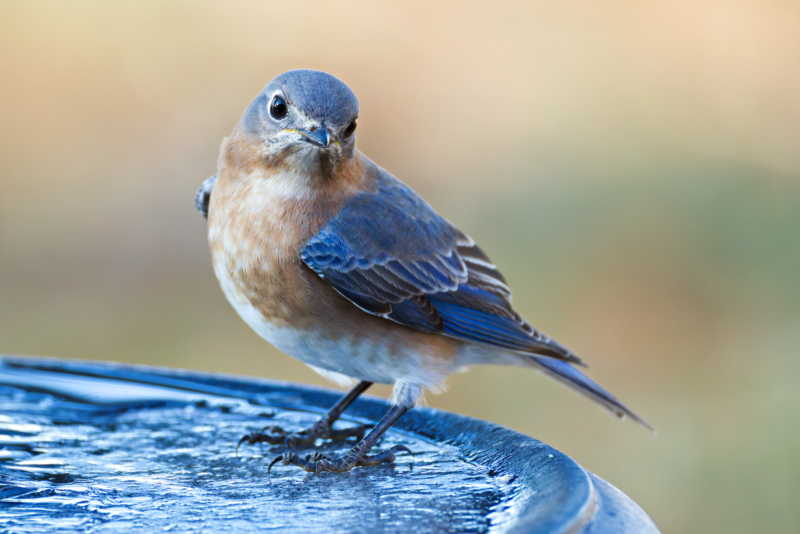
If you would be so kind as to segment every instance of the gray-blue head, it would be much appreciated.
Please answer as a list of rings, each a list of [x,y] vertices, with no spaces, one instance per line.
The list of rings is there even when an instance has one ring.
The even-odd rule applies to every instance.
[[[314,70],[292,70],[276,76],[253,101],[245,112],[241,124],[244,133],[257,139],[263,144],[265,155],[269,158],[285,158],[293,155],[306,164],[317,162],[334,164],[339,158],[351,158],[355,151],[355,131],[359,108],[358,100],[352,90],[343,82],[330,74]]]

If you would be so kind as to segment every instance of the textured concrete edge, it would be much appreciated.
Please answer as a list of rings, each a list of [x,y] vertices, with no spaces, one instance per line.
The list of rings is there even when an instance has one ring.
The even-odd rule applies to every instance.
[[[470,417],[430,408],[418,408],[406,415],[392,428],[456,447],[464,453],[467,460],[486,465],[497,472],[512,475],[521,489],[517,500],[520,511],[507,524],[508,532],[573,533],[610,533],[659,532],[647,514],[632,500],[611,484],[582,468],[567,455],[533,438],[504,427]],[[323,412],[340,398],[341,391],[255,377],[221,374],[153,366],[41,357],[1,356],[0,361],[12,367],[56,371],[156,385],[208,394],[248,400],[259,404],[265,401],[274,406],[287,409],[316,408]],[[347,411],[347,416],[374,421],[379,420],[391,406],[381,398],[365,396],[356,401]],[[562,504],[556,509],[542,508],[541,503],[554,502],[542,490],[542,476],[548,479],[546,486],[554,493],[560,492],[556,501]],[[280,403],[280,397],[291,397],[292,403]]]

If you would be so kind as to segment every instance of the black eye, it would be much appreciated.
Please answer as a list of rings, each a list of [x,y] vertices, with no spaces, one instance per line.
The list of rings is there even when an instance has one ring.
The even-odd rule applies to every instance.
[[[350,137],[354,132],[356,130],[357,124],[356,120],[353,120],[347,127],[344,131],[343,134],[343,138],[346,139]]]
[[[271,102],[269,111],[272,118],[276,120],[282,120],[287,116],[288,112],[288,107],[285,101],[279,96],[275,96]]]

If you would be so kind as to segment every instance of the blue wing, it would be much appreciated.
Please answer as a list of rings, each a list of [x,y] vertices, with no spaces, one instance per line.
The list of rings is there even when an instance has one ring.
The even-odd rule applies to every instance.
[[[418,330],[446,335],[465,340],[486,343],[508,349],[542,355],[581,364],[581,360],[565,347],[537,331],[514,310],[511,304],[511,294],[504,279],[489,259],[472,240],[439,215],[409,187],[385,173],[379,176],[375,190],[358,194],[349,200],[329,223],[300,250],[303,261],[342,295],[363,310]]]

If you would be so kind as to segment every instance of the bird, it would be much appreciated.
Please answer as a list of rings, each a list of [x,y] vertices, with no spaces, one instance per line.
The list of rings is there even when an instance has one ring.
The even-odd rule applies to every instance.
[[[317,439],[344,440],[355,437],[356,444],[343,456],[328,456],[318,452],[303,458],[290,450],[272,460],[269,469],[279,462],[318,474],[394,462],[397,454],[412,452],[401,444],[373,455],[369,452],[384,433],[423,398],[424,392],[443,392],[449,375],[475,365],[500,365],[533,368],[598,403],[619,418],[628,417],[652,430],[651,426],[580,370],[585,364],[574,352],[530,325],[512,306],[512,293],[499,269],[469,236],[438,214],[420,195],[355,148],[359,102],[353,91],[341,80],[323,71],[303,69],[287,71],[273,78],[252,101],[229,137],[222,140],[216,174],[204,182],[197,194],[196,205],[207,220],[208,241],[214,273],[228,302],[255,332],[283,352],[298,359],[329,380],[354,387],[311,428],[293,433],[276,426],[245,435],[238,444],[313,445]],[[392,385],[391,408],[376,425],[333,429],[333,424],[348,406],[374,383]]]

